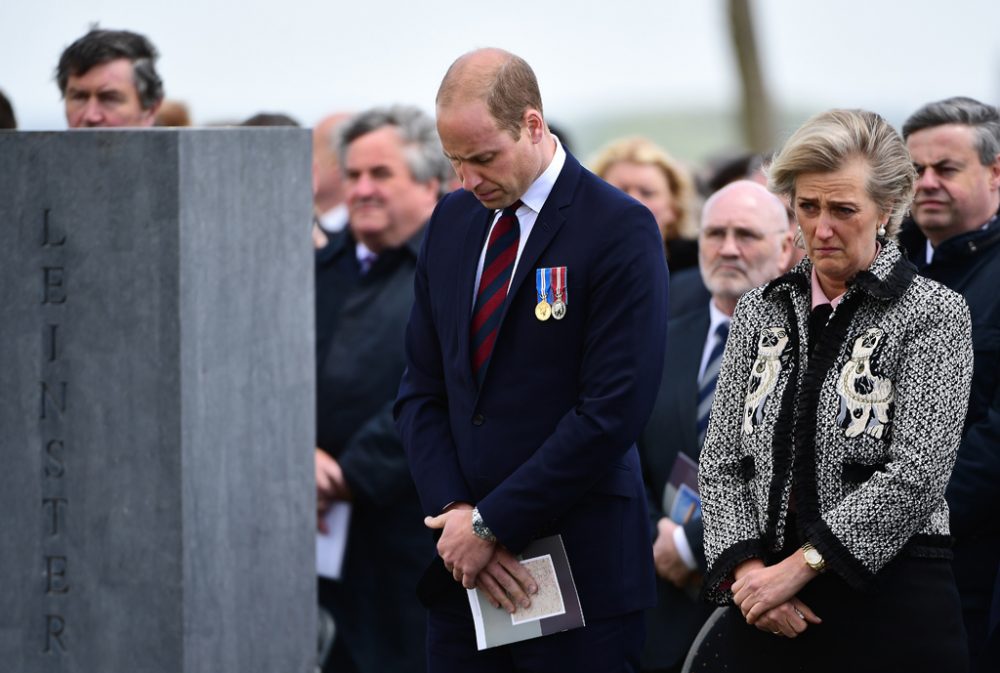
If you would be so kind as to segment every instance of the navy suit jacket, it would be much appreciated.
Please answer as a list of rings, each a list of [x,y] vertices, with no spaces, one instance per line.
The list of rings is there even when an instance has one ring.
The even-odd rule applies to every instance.
[[[638,442],[644,476],[646,480],[653,535],[660,518],[667,515],[663,509],[664,490],[679,452],[685,453],[697,462],[700,453],[697,437],[697,404],[699,367],[710,325],[710,316],[707,299],[699,306],[668,322],[669,339],[665,356],[665,367],[671,374],[663,377],[651,417]],[[694,638],[715,607],[698,599],[696,593],[682,591],[666,580],[657,577],[658,606],[647,613],[647,638],[642,661],[643,669],[667,669],[682,663]],[[683,525],[686,536],[702,573],[706,571],[703,544],[702,522],[700,518]]]
[[[654,581],[644,489],[635,441],[649,416],[661,375],[667,311],[667,272],[658,231],[648,210],[581,167],[577,160],[569,156],[529,236],[509,288],[494,349],[481,389],[477,388],[470,362],[470,325],[477,264],[493,215],[469,193],[461,190],[442,199],[431,218],[417,266],[414,304],[406,336],[407,364],[394,411],[425,512],[438,515],[452,501],[474,502],[499,542],[516,554],[535,537],[561,533],[587,619],[631,612],[653,604]],[[564,320],[536,320],[535,268],[566,266],[567,310]]]

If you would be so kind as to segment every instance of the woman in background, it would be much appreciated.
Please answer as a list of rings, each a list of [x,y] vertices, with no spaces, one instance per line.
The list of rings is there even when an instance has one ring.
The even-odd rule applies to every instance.
[[[645,138],[635,137],[617,140],[604,147],[591,162],[593,172],[606,181],[641,202],[652,212],[660,230],[671,273],[681,269],[697,266],[697,234],[693,211],[695,195],[692,180],[687,170],[662,149]]]

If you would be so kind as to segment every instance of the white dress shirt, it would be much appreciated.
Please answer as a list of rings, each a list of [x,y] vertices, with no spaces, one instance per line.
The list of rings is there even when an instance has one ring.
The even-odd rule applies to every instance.
[[[525,246],[539,213],[552,190],[557,179],[565,163],[566,153],[557,137],[552,136],[556,144],[556,149],[552,160],[549,165],[520,198],[523,205],[517,209],[516,214],[518,218],[520,233],[515,261],[511,274],[513,278]],[[489,235],[499,219],[502,211],[497,211],[495,215],[481,252],[477,268],[476,279],[472,302],[473,311],[484,265],[489,239]]]

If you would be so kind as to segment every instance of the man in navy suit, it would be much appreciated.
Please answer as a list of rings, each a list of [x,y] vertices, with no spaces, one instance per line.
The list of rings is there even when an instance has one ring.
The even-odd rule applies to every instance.
[[[638,442],[654,531],[653,551],[657,574],[658,606],[647,612],[647,640],[642,659],[643,672],[680,672],[692,640],[714,607],[697,599],[698,583],[706,565],[702,543],[702,523],[699,516],[678,523],[671,519],[665,490],[680,453],[697,462],[702,442],[698,432],[699,408],[710,409],[712,392],[703,391],[706,371],[713,371],[712,355],[717,345],[720,325],[727,326],[739,299],[747,290],[768,282],[783,271],[791,254],[791,235],[782,201],[756,182],[742,180],[728,184],[709,198],[703,209],[699,240],[699,271],[709,294],[701,305],[669,321],[665,366],[672,374],[663,377],[651,417]]]
[[[547,129],[535,74],[522,58],[490,48],[461,56],[448,70],[437,95],[437,121],[442,144],[464,187],[440,201],[427,229],[416,272],[415,301],[406,336],[407,365],[394,411],[429,527],[440,530],[437,563],[428,570],[422,590],[429,607],[428,659],[430,671],[636,671],[643,640],[642,611],[655,601],[651,541],[636,439],[648,419],[661,375],[667,311],[667,274],[656,224],[646,208],[584,170]],[[587,626],[479,652],[464,588],[479,587],[511,612],[531,599],[533,581],[514,558],[532,539],[557,533],[563,538]],[[428,591],[435,571],[446,580]]]

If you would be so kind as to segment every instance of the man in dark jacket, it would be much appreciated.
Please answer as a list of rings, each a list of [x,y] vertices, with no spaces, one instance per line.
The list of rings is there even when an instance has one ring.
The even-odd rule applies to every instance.
[[[902,130],[919,176],[910,222],[905,223],[899,239],[920,272],[962,294],[970,307],[975,360],[968,413],[956,465],[946,493],[951,515],[951,533],[955,537],[954,564],[974,671],[995,670],[983,661],[976,662],[987,635],[988,617],[1000,556],[1000,348],[1000,294],[997,290],[1000,266],[1000,114],[996,108],[968,98],[958,97],[927,104],[906,121]]]
[[[391,407],[404,367],[403,337],[412,302],[413,277],[424,226],[453,171],[442,153],[433,119],[415,108],[397,107],[366,111],[344,124],[340,149],[349,213],[349,227],[333,236],[316,258],[318,420],[316,461],[317,495],[321,529],[326,527],[325,514],[336,502],[352,504],[343,568],[338,578],[320,577],[320,602],[335,616],[337,639],[325,670],[343,672],[423,671],[424,667],[425,612],[414,594],[420,574],[434,554],[433,539],[422,524],[423,515],[391,414]]]

